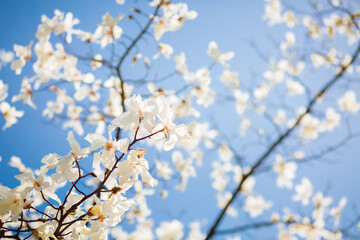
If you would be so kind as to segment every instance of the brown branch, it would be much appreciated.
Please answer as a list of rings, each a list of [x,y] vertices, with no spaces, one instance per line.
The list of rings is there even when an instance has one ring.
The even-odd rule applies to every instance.
[[[44,212],[40,210],[36,209],[36,208],[31,206],[30,208],[43,215],[47,217],[52,220],[57,220],[55,219]]]
[[[117,75],[120,81],[121,95],[121,103],[123,111],[124,112],[126,111],[125,104],[125,95],[124,82],[123,78],[121,74],[120,68],[122,64],[132,49],[142,37],[148,30],[154,20],[157,16],[162,5],[164,1],[165,0],[162,0],[156,8],[154,13],[152,17],[151,17],[146,25],[143,29],[139,34],[132,42],[120,59],[118,64],[116,68]],[[116,139],[120,139],[120,134],[121,130],[122,129],[118,128],[116,134]]]
[[[54,206],[54,205],[50,203],[50,201],[46,199],[42,191],[40,191],[42,197],[44,201],[48,203],[53,209],[59,210],[59,208]]]
[[[64,231],[74,223],[81,220],[85,216],[81,216],[73,221],[66,223],[68,225],[62,229],[65,223],[64,222],[69,215],[73,212],[82,204],[88,199],[93,196],[100,192],[110,176],[115,169],[116,169],[118,164],[125,155],[125,153],[122,153],[120,157],[115,156],[116,160],[112,168],[108,171],[103,180],[95,190],[87,195],[86,195],[78,202],[73,205],[63,214],[62,211],[65,205],[65,200],[64,202],[61,206],[59,211],[61,212],[61,216],[59,220],[58,221],[58,225],[54,233],[55,237],[60,237]],[[157,131],[146,136],[138,139],[134,138],[134,140],[129,144],[128,151],[131,150],[131,147],[138,142],[144,140],[153,136],[163,131],[165,129],[160,129],[162,130]],[[77,181],[80,180],[79,178]]]
[[[319,98],[323,96],[327,90],[337,82],[343,76],[345,72],[348,68],[357,58],[360,51],[360,43],[352,56],[352,59],[347,65],[341,66],[341,70],[321,88],[321,89],[311,100],[308,104],[304,113],[300,115],[294,125],[281,135],[278,138],[260,157],[251,168],[249,172],[243,175],[242,179],[239,184],[237,188],[232,192],[232,197],[226,205],[221,211],[215,220],[210,229],[207,235],[206,240],[212,238],[215,233],[217,228],[224,216],[227,210],[241,190],[244,183],[248,177],[252,175],[278,146],[289,136],[300,123],[304,116],[312,111],[313,107]]]
[[[265,222],[252,223],[236,227],[229,229],[220,230],[215,233],[216,235],[220,235],[233,234],[236,232],[246,231],[247,230],[256,229],[264,227],[268,227],[278,223],[280,222],[274,221],[263,221]]]
[[[147,31],[156,17],[157,17],[159,11],[164,1],[165,0],[162,0],[156,8],[154,13],[152,17],[150,18],[148,22],[144,28],[139,34],[133,41],[129,47],[127,48],[125,52],[120,59],[118,64],[116,68],[119,69],[123,62],[130,52],[131,50],[141,38]]]

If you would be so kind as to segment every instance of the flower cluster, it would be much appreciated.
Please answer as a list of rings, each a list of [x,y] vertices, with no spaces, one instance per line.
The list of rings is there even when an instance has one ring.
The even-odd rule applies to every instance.
[[[0,50],[0,70],[8,65],[15,75],[20,75],[22,80],[15,94],[8,90],[13,86],[0,79],[0,115],[4,120],[3,131],[15,124],[25,114],[14,107],[20,102],[35,110],[39,108],[49,124],[58,122],[68,131],[67,138],[71,150],[66,154],[50,153],[41,159],[42,166],[35,170],[25,165],[26,160],[13,155],[8,163],[20,173],[14,177],[20,182],[14,189],[0,184],[0,238],[24,239],[120,239],[201,240],[228,234],[234,235],[226,239],[241,239],[238,232],[270,226],[278,227],[277,238],[281,240],[310,239],[333,240],[360,236],[355,227],[359,217],[346,226],[341,219],[346,212],[347,197],[330,197],[305,175],[301,166],[311,161],[320,161],[358,135],[350,118],[360,111],[355,75],[360,72],[359,58],[360,52],[360,13],[345,4],[345,0],[315,1],[304,10],[293,8],[279,0],[265,0],[263,19],[270,26],[278,25],[285,33],[277,34],[272,41],[277,51],[268,58],[255,42],[250,44],[263,62],[250,77],[234,68],[239,65],[233,51],[228,51],[221,41],[210,41],[201,52],[210,63],[191,67],[192,55],[179,51],[163,36],[182,29],[187,21],[197,18],[197,12],[189,9],[188,4],[165,0],[152,0],[144,9],[130,8],[129,13],[112,14],[106,12],[91,31],[78,28],[80,21],[70,12],[55,11],[52,17],[43,15],[34,38],[25,45],[14,44],[13,51]],[[199,200],[191,199],[192,204],[206,208],[212,203],[219,212],[211,222],[201,216],[189,220],[182,212],[181,194],[190,192],[194,195],[206,189],[204,185],[195,189],[191,186],[195,178],[203,179],[205,175],[214,199]],[[168,212],[163,201],[171,202],[175,197],[177,202],[175,208]],[[226,224],[245,223],[232,228],[220,223],[228,216],[232,218]],[[141,29],[135,34],[125,31],[133,24]],[[156,73],[172,66],[173,70],[168,73]],[[119,7],[124,7],[125,0],[115,0]],[[166,219],[161,219],[162,212],[166,213]],[[206,176],[203,169],[211,171]],[[340,88],[333,90],[340,81]],[[282,206],[286,199],[289,206]],[[84,139],[88,144],[82,147]]]

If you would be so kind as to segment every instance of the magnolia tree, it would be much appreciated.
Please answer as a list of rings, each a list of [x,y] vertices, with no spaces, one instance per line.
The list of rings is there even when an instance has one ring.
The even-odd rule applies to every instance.
[[[59,142],[68,140],[68,154],[48,152],[42,159],[33,160],[29,151],[25,155],[42,166],[37,170],[24,165],[28,161],[15,156],[2,160],[18,171],[16,188],[8,187],[14,180],[7,180],[0,187],[0,239],[186,239],[191,240],[216,239],[360,239],[360,215],[356,208],[356,199],[330,197],[331,190],[318,187],[305,173],[297,174],[302,168],[331,156],[359,136],[356,119],[360,106],[356,94],[358,87],[360,40],[360,3],[350,0],[317,0],[305,2],[296,7],[292,1],[265,0],[262,18],[269,27],[281,26],[282,33],[268,40],[274,48],[270,57],[254,40],[248,44],[266,68],[256,67],[255,74],[261,76],[248,79],[239,78],[237,67],[229,65],[236,54],[210,39],[204,49],[192,49],[208,55],[208,61],[200,64],[200,68],[188,66],[185,53],[162,41],[164,35],[174,35],[181,39],[181,32],[173,34],[200,16],[184,2],[157,0],[139,3],[118,0],[113,3],[119,14],[104,13],[99,23],[84,30],[78,27],[80,20],[70,12],[55,10],[53,15],[43,15],[32,40],[25,45],[14,44],[13,49],[0,50],[0,67],[13,69],[14,78],[22,77],[21,89],[12,90],[15,94],[8,94],[10,79],[0,80],[0,109],[4,132],[15,124],[21,127],[23,114],[37,114],[37,108],[49,124],[61,127],[67,132],[67,139],[57,138]],[[180,204],[168,203],[168,198],[179,193],[188,194],[189,203],[184,210],[191,213],[194,202],[201,202],[209,215],[190,215],[192,220],[183,220],[181,214],[160,217],[155,213],[166,208],[177,208]],[[209,191],[213,199],[193,197],[187,190],[202,170],[206,170],[206,181],[201,182],[197,191]],[[256,186],[266,180],[266,192]],[[19,100],[31,108],[17,106]],[[314,164],[318,172],[322,171],[321,165]],[[339,156],[336,161],[347,162]],[[280,191],[285,197],[276,196]]]

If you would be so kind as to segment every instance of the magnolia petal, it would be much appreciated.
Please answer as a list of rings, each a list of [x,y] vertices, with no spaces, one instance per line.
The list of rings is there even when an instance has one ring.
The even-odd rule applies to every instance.
[[[142,167],[138,170],[140,170],[141,177],[144,183],[152,187],[156,186],[157,182],[150,174],[145,168]]]
[[[119,127],[123,127],[129,124],[128,121],[131,116],[130,117],[130,112],[126,112],[119,115],[119,116],[114,119],[111,123],[112,124]]]
[[[59,198],[55,193],[50,191],[46,189],[43,190],[44,195],[49,197],[50,198],[54,200],[60,204],[61,204],[61,200]]]
[[[171,134],[170,137],[169,141],[167,141],[164,145],[164,151],[168,151],[174,148],[175,145],[178,140],[178,138],[175,134]]]
[[[91,151],[95,150],[101,147],[107,141],[105,137],[103,135],[95,133],[90,133],[85,137],[85,141],[86,140],[91,143],[90,150]]]
[[[129,141],[126,137],[126,139],[120,139],[118,142],[118,150],[126,154],[128,150],[129,146]]]
[[[80,146],[74,137],[73,133],[74,132],[70,131],[69,130],[67,140],[69,143],[72,149],[76,151],[76,152],[80,151],[81,147],[80,149]]]
[[[99,167],[100,163],[100,152],[95,152],[97,153],[94,153],[93,163],[92,167],[95,169],[97,169]]]

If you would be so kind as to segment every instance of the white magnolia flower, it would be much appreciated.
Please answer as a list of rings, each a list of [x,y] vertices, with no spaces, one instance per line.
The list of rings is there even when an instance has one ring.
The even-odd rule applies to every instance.
[[[74,136],[72,131],[71,131],[69,132],[68,133],[67,140],[72,149],[71,150],[66,156],[57,161],[56,158],[51,158],[53,162],[54,168],[56,165],[56,173],[52,174],[51,176],[57,183],[61,183],[67,181],[72,182],[76,180],[78,176],[78,169],[73,167],[75,167],[75,162],[80,160],[83,158],[87,157],[90,152],[90,148],[81,148],[79,144],[76,140]]]
[[[291,69],[290,66],[289,62],[287,60],[283,59],[278,62],[274,61],[276,60],[271,59],[270,62],[270,69],[264,72],[264,77],[269,80],[269,81],[272,85],[275,84],[281,83],[284,79],[286,71],[288,71]]]
[[[183,74],[188,73],[188,69],[186,63],[186,57],[184,53],[182,53],[179,55],[174,56],[174,60],[176,64],[176,70],[179,74]]]
[[[313,191],[313,187],[309,179],[307,178],[302,178],[301,182],[302,183],[295,186],[296,195],[293,196],[293,201],[301,201],[302,204],[306,206],[309,202],[309,198],[311,197]]]
[[[83,110],[84,109],[80,106],[70,105],[67,110],[67,117],[69,118],[65,123],[64,121],[63,128],[65,129],[69,128],[73,128],[75,132],[79,135],[83,135],[84,131],[81,120],[81,113]]]
[[[315,68],[319,68],[321,66],[325,64],[326,67],[328,67],[332,64],[338,65],[339,63],[339,61],[337,57],[338,53],[338,52],[335,48],[331,48],[327,54],[328,55],[324,55],[317,53],[312,53],[310,57],[313,64]]]
[[[123,32],[122,28],[118,26],[118,22],[122,20],[124,16],[120,15],[116,18],[112,18],[110,14],[106,13],[103,17],[103,21],[98,27],[95,31],[94,36],[95,39],[100,39],[100,44],[102,48],[109,44],[113,44],[116,39],[120,38]]]
[[[0,71],[1,69],[1,68],[5,66],[14,59],[14,53],[10,51],[5,51],[4,49],[0,49]]]
[[[289,56],[289,53],[287,51],[288,49],[293,47],[295,46],[296,38],[294,33],[292,32],[287,32],[285,35],[285,42],[281,42],[280,44],[280,48],[283,54],[283,56]]]
[[[212,186],[215,189],[219,192],[224,192],[230,179],[229,178],[228,173],[230,173],[233,169],[234,171],[233,165],[228,162],[224,163],[219,161],[216,161],[212,163],[212,167],[213,169],[210,175],[211,178],[213,179]]]
[[[300,123],[301,128],[300,132],[300,136],[305,137],[303,138],[313,139],[311,140],[317,139],[318,135],[319,128],[320,126],[320,120],[314,117],[309,114],[306,114],[302,119]]]
[[[163,54],[167,60],[168,59],[169,59],[172,53],[173,53],[173,49],[170,44],[159,43],[158,46],[158,50],[157,55],[156,53],[153,57],[153,59],[157,59],[160,55],[161,54]]]
[[[341,115],[336,112],[335,111],[334,109],[329,107],[329,108],[326,109],[326,119],[325,121],[321,123],[320,130],[321,131],[332,131],[335,127],[339,126],[341,117]]]
[[[251,195],[246,198],[244,206],[244,211],[248,212],[249,213],[251,218],[254,218],[262,214],[263,212],[264,211],[268,209],[272,206],[272,203],[270,202],[266,202],[262,196],[253,196]]]
[[[199,69],[195,72],[188,73],[184,75],[184,78],[187,83],[195,84],[198,86],[209,86],[211,82],[210,72],[208,68],[204,67]]]
[[[206,235],[201,232],[201,226],[200,222],[198,222],[194,221],[196,222],[191,222],[189,227],[190,229],[189,235],[188,236],[186,240],[201,240],[205,239]]]
[[[94,70],[101,67],[102,65],[102,56],[100,54],[96,54],[94,57],[94,59],[91,63],[92,70]]]
[[[213,140],[217,135],[218,137],[218,131],[213,129],[209,129],[209,125],[207,122],[203,123],[198,123],[200,122],[192,121],[188,126],[188,132],[190,136],[191,137],[187,139],[183,139],[178,142],[178,145],[190,150],[191,149],[195,149],[200,145],[198,144],[203,143],[206,148],[214,148],[215,146]]]
[[[239,86],[238,73],[234,72],[229,71],[231,70],[225,69],[220,77],[220,79],[223,83],[232,88],[237,88]]]
[[[190,137],[186,126],[182,124],[181,125],[177,125],[173,123],[174,114],[170,106],[167,102],[162,99],[159,105],[162,105],[162,109],[158,115],[158,117],[161,122],[154,128],[152,132],[156,132],[162,130],[160,129],[164,129],[159,133],[153,136],[153,139],[167,139],[169,140],[164,143],[164,151],[168,151],[174,148],[175,144],[179,141],[183,139],[189,139]],[[170,137],[167,137],[169,133]]]
[[[56,238],[56,235],[55,237],[54,232],[57,226],[56,222],[52,222],[48,223],[44,223],[37,228],[35,229],[34,234],[35,236],[43,239],[47,239]]]
[[[193,106],[192,108],[192,97],[194,97],[190,94],[188,94],[185,98],[181,99],[180,99],[175,95],[171,95],[168,99],[171,106],[173,110],[175,115],[177,118],[182,117],[187,117],[192,115],[199,118],[200,114]]]
[[[7,187],[0,185],[0,215],[5,215],[6,213],[11,212],[12,218],[16,221],[17,217],[23,209],[26,203],[20,193],[15,189],[11,189]]]
[[[219,63],[225,67],[225,68],[229,68],[231,66],[225,61],[227,61],[231,60],[234,56],[234,53],[229,51],[229,52],[224,53],[220,53],[217,43],[213,41],[212,40],[209,44],[208,48],[207,53],[210,57],[214,59],[214,61]]]
[[[312,62],[315,68],[318,68],[323,65],[326,61],[326,59],[320,54],[314,53],[313,52],[310,56]]]
[[[135,95],[128,100],[126,105],[128,110],[127,112],[123,113],[112,121],[112,125],[113,124],[121,128],[134,130],[135,131],[141,122],[141,126],[149,132],[151,133],[153,128],[155,124],[155,116],[158,112],[157,105],[150,99],[143,101],[141,95]]]
[[[347,199],[346,197],[342,197],[339,202],[338,206],[333,208],[330,210],[330,214],[334,219],[334,225],[336,228],[339,224],[341,215],[342,215],[343,208],[345,207],[347,203]]]
[[[105,168],[110,169],[113,167],[116,151],[119,151],[126,154],[128,150],[129,145],[129,141],[126,137],[126,139],[115,140],[112,134],[116,127],[110,125],[108,129],[108,134],[109,138],[107,140],[103,135],[95,133],[89,134],[84,138],[91,143],[90,149],[95,150],[101,147],[104,147],[104,149],[94,154],[94,159],[93,166],[94,168],[98,167],[100,163],[100,158],[102,161],[102,163]]]
[[[42,115],[48,117],[49,119],[53,118],[55,114],[59,114],[63,111],[64,107],[64,103],[56,101],[48,101],[46,104],[46,108],[43,110]]]
[[[278,240],[298,240],[298,238],[293,235],[290,231],[286,230],[281,230],[278,235]]]
[[[185,53],[180,53],[180,55],[178,55],[174,56],[174,60],[176,65],[175,67],[176,71],[180,74],[183,74],[188,73],[188,69],[186,64],[186,60]]]
[[[248,106],[248,101],[250,96],[248,92],[241,92],[240,90],[236,89],[234,92],[234,96],[236,100],[236,110],[239,115],[242,115]]]
[[[293,28],[297,22],[297,20],[293,12],[291,11],[286,11],[283,15],[283,20],[289,28]]]
[[[305,156],[305,152],[298,150],[300,151],[296,151],[293,153],[293,157],[298,160],[300,160],[304,158]]]
[[[117,166],[117,172],[119,176],[119,181],[120,185],[122,185],[128,182],[134,182],[138,179],[138,175],[140,174],[143,182],[151,186],[155,186],[156,185],[156,181],[150,174],[148,170],[149,169],[149,165],[147,160],[143,157],[145,153],[145,150],[141,149],[136,149],[138,150],[131,150],[128,156],[127,160],[124,160],[120,162]]]
[[[125,0],[115,0],[117,4],[121,5],[125,3]]]
[[[35,35],[38,40],[41,41],[46,41],[49,39],[50,35],[56,28],[58,24],[64,17],[64,12],[62,12],[57,9],[55,9],[54,12],[54,17],[50,19],[46,15],[42,15],[41,18],[41,22],[42,22],[38,27],[38,29]]]
[[[179,221],[175,219],[176,220],[174,220],[170,222],[161,222],[160,226],[156,229],[156,233],[157,237],[161,240],[181,240],[184,235],[183,228],[183,224]]]
[[[262,100],[266,98],[267,97],[270,90],[271,90],[271,86],[270,84],[266,82],[261,82],[263,83],[260,83],[259,87],[255,88],[253,92],[254,95],[256,99]]]
[[[233,152],[232,152],[227,144],[225,144],[221,145],[218,149],[218,154],[221,160],[223,160],[225,162],[229,162],[233,156]]]
[[[23,102],[33,108],[36,109],[36,107],[32,100],[33,94],[33,92],[30,83],[29,84],[29,79],[25,77],[22,82],[21,88],[20,90],[20,94],[16,95],[12,97],[12,102],[15,102],[20,100],[23,99]]]
[[[276,162],[273,167],[274,171],[276,171],[278,174],[277,182],[277,186],[281,188],[285,186],[285,187],[289,189],[292,188],[292,181],[295,177],[295,173],[297,169],[297,164],[294,162],[285,162],[285,161],[284,157],[278,154],[275,158],[276,158]]]
[[[175,95],[170,95],[174,93],[173,91],[162,88],[157,88],[154,82],[151,82],[147,84],[147,87],[150,93],[151,93],[153,98],[164,97],[169,95],[173,96]]]
[[[283,19],[282,20],[281,14],[282,8],[280,0],[265,0],[266,4],[265,5],[265,12],[263,16],[263,19],[267,20],[268,18],[269,22],[268,21],[269,25],[273,25],[276,24],[281,23]]]
[[[196,177],[196,173],[195,169],[192,165],[192,158],[184,159],[182,154],[178,151],[174,151],[172,155],[172,161],[176,167],[176,169],[179,173],[180,172],[182,178],[181,180],[181,184],[176,187],[178,189],[184,191],[186,188],[189,177]]]
[[[331,0],[331,4],[334,6],[338,6],[343,2],[340,0]]]
[[[303,94],[305,90],[305,89],[302,85],[302,84],[296,81],[288,80],[287,79],[286,84],[288,89],[288,93],[290,96],[294,95]]]
[[[144,222],[136,225],[136,229],[130,234],[127,233],[122,230],[121,227],[116,227],[112,229],[112,237],[116,240],[124,240],[124,239],[128,240],[133,239],[152,240],[154,239],[152,228],[154,223],[150,220],[148,220]]]
[[[9,127],[18,122],[18,118],[22,117],[24,113],[23,111],[17,111],[15,107],[11,107],[9,103],[5,102],[1,102],[0,105],[0,111],[3,115],[6,121],[6,122],[2,129],[4,130]]]
[[[312,38],[317,39],[321,36],[321,30],[320,28],[315,22],[309,15],[306,15],[303,19],[303,25],[308,28],[308,33]]]
[[[173,170],[169,167],[169,163],[164,161],[160,161],[156,160],[155,162],[157,171],[156,173],[161,177],[166,180],[168,180],[170,179],[172,174],[173,174]]]
[[[223,209],[225,207],[232,197],[232,193],[228,191],[224,191],[226,192],[222,192],[217,195],[217,206],[221,209]],[[229,206],[226,211],[226,214],[232,217],[236,217],[238,216],[238,212],[235,207]]]
[[[16,54],[16,55],[19,59],[16,60],[12,62],[11,67],[12,70],[16,70],[15,71],[17,75],[21,74],[23,68],[28,60],[30,60],[31,56],[31,48],[33,44],[33,41],[31,41],[28,46],[22,46],[15,44],[14,46],[14,50]]]
[[[192,89],[191,94],[192,95],[198,98],[196,102],[197,104],[205,107],[205,108],[212,104],[214,102],[216,94],[214,90],[213,90],[208,86],[206,86],[202,85],[204,86],[199,86]]]
[[[251,127],[251,121],[247,118],[243,118],[240,124],[240,135],[245,135],[247,130]]]
[[[298,63],[293,64],[289,62],[288,63],[287,70],[286,68],[287,73],[293,76],[299,76],[302,72],[304,69],[306,65],[305,66],[305,62],[301,61],[297,62]]]
[[[55,29],[54,28],[54,33],[57,35],[65,32],[66,33],[67,33],[66,39],[67,43],[71,43],[72,41],[72,34],[77,33],[77,31],[73,29],[73,26],[78,24],[80,23],[79,19],[73,17],[73,13],[69,12],[65,14],[64,18],[59,21]]]
[[[9,85],[5,84],[4,83],[1,79],[0,81],[0,102],[4,101],[7,98],[8,94],[8,86]]]
[[[285,35],[286,40],[288,47],[293,47],[295,45],[296,39],[295,34],[292,32],[287,32]]]
[[[251,177],[253,176],[249,177],[248,177],[243,184],[243,186],[241,190],[242,193],[246,195],[249,195],[253,193],[253,189],[255,185],[256,181],[255,177]],[[239,171],[242,168],[234,168],[234,170],[238,170],[236,173],[235,171],[235,176],[237,173],[238,177],[234,178],[234,181],[238,183],[239,182],[241,181],[242,177],[242,171]]]
[[[163,12],[163,16],[155,19],[153,27],[155,28],[154,36],[156,40],[159,40],[165,32],[172,31],[177,31],[183,26],[185,21],[194,19],[198,16],[196,11],[189,11],[186,3],[178,3],[176,4],[168,2],[162,5]],[[154,6],[159,5],[159,1],[154,1],[149,5]]]
[[[312,199],[315,208],[312,213],[312,218],[315,220],[314,225],[320,227],[324,227],[325,221],[324,219],[325,215],[325,210],[332,202],[333,201],[331,197],[324,197],[323,194],[324,193],[318,192]]]
[[[360,108],[360,103],[358,102],[356,102],[356,95],[354,91],[350,90],[345,93],[345,94],[342,98],[338,99],[338,103],[341,109],[345,111],[347,111],[351,113],[356,113]]]
[[[35,177],[33,172],[29,171],[28,171],[14,177],[21,181],[21,186],[26,189],[24,189],[22,193],[23,194],[27,194],[33,191],[34,191],[34,194],[39,194],[40,190],[47,199],[49,197],[61,204],[61,201],[58,196],[54,193],[55,190],[53,182],[46,174],[48,170],[48,166],[42,166],[40,169],[40,174],[36,177]]]
[[[278,109],[277,112],[277,116],[273,118],[273,122],[278,125],[280,125],[286,122],[286,111],[285,113],[284,109]]]
[[[98,101],[100,97],[99,90],[101,86],[101,82],[99,81],[95,81],[95,82],[90,85],[92,86],[86,85],[88,84],[80,85],[75,85],[76,93],[75,91],[74,98],[75,100],[80,101],[84,100],[87,97],[90,101],[94,102]]]

